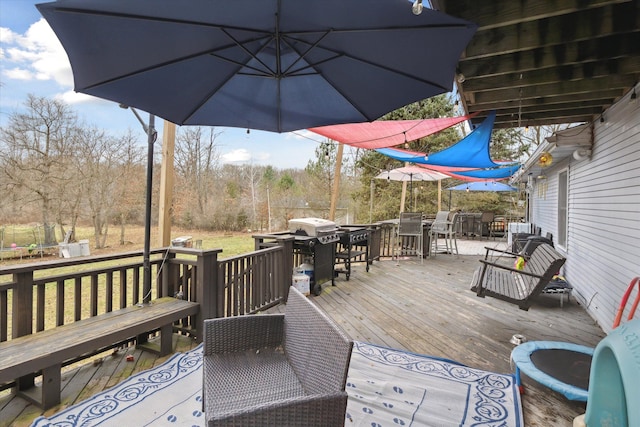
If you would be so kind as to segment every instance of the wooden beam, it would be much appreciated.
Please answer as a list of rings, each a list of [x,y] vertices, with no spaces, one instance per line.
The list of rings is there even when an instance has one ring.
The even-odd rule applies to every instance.
[[[623,3],[599,8],[582,10],[574,13],[561,15],[542,19],[497,27],[487,30],[477,32],[465,50],[465,60],[506,54],[518,51],[525,51],[550,46],[561,46],[569,42],[576,43],[614,37],[628,37],[629,33],[638,32],[639,28],[637,24],[640,11],[633,3]]]
[[[633,58],[622,58],[599,61],[594,61],[577,64],[564,65],[553,68],[544,68],[523,72],[516,71],[508,74],[494,75],[467,79],[464,84],[465,93],[516,87],[584,80],[596,78],[608,78],[614,75],[625,75],[634,77],[640,68],[640,55]]]
[[[622,96],[623,92],[618,89],[611,89],[588,93],[590,92],[571,94],[561,94],[549,97],[541,96],[534,97],[499,99],[482,103],[476,102],[469,107],[470,112],[481,111],[509,109],[519,109],[520,105],[524,109],[531,107],[553,104],[558,104],[579,102],[582,103],[594,102],[591,106],[595,105],[595,103],[606,104],[612,100]]]
[[[628,89],[636,83],[634,76],[619,76],[616,75],[605,78],[584,79],[579,81],[569,81],[531,86],[516,87],[480,92],[475,92],[475,98],[476,104],[480,104],[510,99],[523,99],[541,97],[550,97],[574,94],[587,93],[593,93],[602,90],[618,89],[621,96],[627,88]]]
[[[160,183],[159,214],[159,247],[166,247],[171,245],[171,211],[174,180],[174,160],[175,138],[176,124],[165,120],[163,130],[162,161]]]
[[[329,220],[335,221],[335,217],[338,197],[339,197],[339,193],[341,174],[342,159],[343,157],[344,144],[338,143],[338,147],[334,172],[334,179],[330,205]]]
[[[460,0],[450,1],[439,0],[443,6],[442,10],[451,15],[471,20],[477,24],[480,30],[488,29],[506,25],[512,25],[522,22],[533,21],[551,17],[564,15],[581,10],[592,8],[599,8],[610,4],[623,3],[633,3],[635,0],[621,0],[617,1],[607,0],[561,0],[549,1],[527,0],[493,0],[489,2],[474,0]],[[501,17],[498,21],[495,16]]]

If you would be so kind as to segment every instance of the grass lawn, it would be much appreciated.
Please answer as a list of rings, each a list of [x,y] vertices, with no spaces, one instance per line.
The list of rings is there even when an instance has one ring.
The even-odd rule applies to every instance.
[[[172,228],[172,239],[181,236],[192,236],[195,245],[195,240],[202,240],[202,249],[213,249],[220,248],[224,251],[220,254],[220,258],[225,258],[250,252],[254,250],[254,241],[251,233],[228,233]],[[76,227],[76,240],[89,240],[90,255],[102,255],[139,250],[143,250],[144,242],[144,227],[128,225],[125,232],[125,245],[119,245],[120,228],[114,226],[110,227],[105,248],[96,249],[92,227]],[[22,263],[30,263],[41,259],[39,255],[30,257],[23,251],[14,253],[5,250],[0,261],[0,267]],[[5,232],[6,241],[3,243],[7,250],[10,246],[11,234],[24,236],[33,234],[32,227],[24,225],[5,225]],[[159,243],[158,230],[154,227],[151,231],[151,248],[162,247]],[[58,248],[52,248],[49,255],[42,256],[42,260],[50,260],[58,256]],[[60,231],[56,229],[57,238],[59,242],[63,240]]]
[[[172,238],[180,236],[192,236],[193,241],[202,240],[202,249],[222,249],[219,260],[254,251],[254,240],[250,233],[237,233],[205,232],[197,230],[172,229]],[[77,240],[89,239],[90,255],[103,255],[142,250],[144,245],[144,227],[128,226],[125,236],[127,242],[124,246],[119,244],[119,228],[111,227],[107,241],[107,247],[96,250],[92,227],[80,227],[76,229]],[[66,276],[96,268],[100,269],[123,264],[122,259],[91,264],[52,268],[34,272],[35,279],[56,276]],[[36,255],[28,256],[26,251],[3,251],[0,268],[19,264],[36,263],[40,261],[58,260],[58,247],[53,247],[49,254],[44,256]],[[56,305],[58,300],[58,286],[54,283],[46,284],[44,301],[45,307],[45,324],[47,328],[55,324]],[[64,280],[64,323],[72,322],[74,317],[75,283],[73,279]],[[90,277],[82,279],[81,292],[81,309],[83,318],[89,316],[90,304]],[[105,275],[100,275],[98,281],[98,299],[99,313],[104,311],[106,298]],[[114,309],[118,303],[120,292],[119,286],[120,272],[113,272],[113,288],[110,292],[113,297]],[[151,249],[159,248],[157,230],[152,229],[151,242]],[[29,226],[14,226],[15,234],[29,234]],[[0,285],[10,282],[14,279],[11,274],[0,275]],[[9,297],[7,307],[9,318],[11,318],[12,304],[11,297]],[[133,296],[129,294],[126,299],[131,301]],[[132,277],[125,277],[127,282],[131,281]],[[12,333],[10,324],[7,333]],[[57,236],[59,241],[63,239]],[[34,300],[36,296],[34,288]],[[19,229],[23,227],[26,231]]]

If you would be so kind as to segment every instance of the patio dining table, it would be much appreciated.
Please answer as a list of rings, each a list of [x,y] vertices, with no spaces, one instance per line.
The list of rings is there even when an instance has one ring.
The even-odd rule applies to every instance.
[[[432,220],[424,219],[422,220],[423,234],[423,244],[422,253],[424,258],[428,257],[430,245],[430,231]],[[402,247],[407,249],[407,253],[415,253],[415,239],[408,237],[403,237]],[[382,221],[381,220],[380,224],[392,225],[392,236],[397,236],[398,228],[400,222],[399,218]]]

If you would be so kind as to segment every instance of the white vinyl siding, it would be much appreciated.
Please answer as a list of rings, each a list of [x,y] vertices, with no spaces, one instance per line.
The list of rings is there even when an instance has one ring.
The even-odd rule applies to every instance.
[[[557,209],[558,211],[557,234],[557,243],[561,248],[566,248],[567,244],[567,233],[568,211],[568,170],[565,169],[558,174],[558,205]]]
[[[574,295],[606,332],[610,331],[622,295],[633,277],[640,276],[640,104],[630,103],[626,97],[606,111],[604,123],[595,122],[592,158],[579,161],[570,158],[553,166],[546,172],[547,180],[536,180],[531,196],[532,212],[531,222],[542,228],[542,232],[553,232],[557,248],[568,257],[562,272],[574,287]],[[567,235],[566,245],[559,244],[558,234],[562,231],[559,221],[559,173],[567,171],[568,184]],[[539,191],[539,185],[546,185],[546,191]]]

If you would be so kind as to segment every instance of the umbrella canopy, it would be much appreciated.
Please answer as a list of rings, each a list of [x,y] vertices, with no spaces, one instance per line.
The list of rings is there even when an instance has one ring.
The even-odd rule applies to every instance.
[[[448,188],[448,190],[457,191],[477,191],[500,192],[505,192],[516,191],[519,189],[506,184],[493,181],[476,181],[458,185],[453,187]]]
[[[268,0],[145,0],[125,1],[103,0],[60,0],[36,5],[66,49],[73,71],[75,90],[141,109],[178,124],[231,126],[281,132],[333,124],[371,121],[406,104],[452,90],[456,62],[476,30],[475,24],[429,9],[417,16],[411,13],[411,3],[405,0]]]
[[[413,194],[413,181],[439,181],[450,177],[443,173],[427,169],[423,167],[415,166],[407,166],[382,172],[374,178],[405,182],[410,182],[410,194]],[[403,190],[400,210],[404,211],[404,200],[406,187],[403,185]],[[413,204],[410,198],[410,206],[413,207]]]
[[[381,179],[386,179],[396,181],[405,181],[409,182],[416,181],[437,181],[450,177],[446,174],[420,167],[414,166],[407,166],[382,172],[374,178]]]

